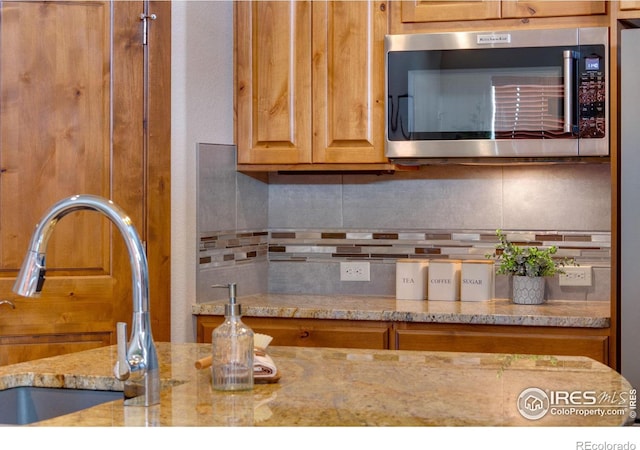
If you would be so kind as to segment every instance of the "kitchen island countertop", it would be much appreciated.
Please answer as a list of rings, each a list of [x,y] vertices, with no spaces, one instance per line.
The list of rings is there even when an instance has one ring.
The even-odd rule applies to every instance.
[[[279,347],[267,348],[282,376],[278,383],[256,385],[253,390],[238,393],[216,392],[210,388],[210,370],[195,370],[194,361],[209,354],[210,345],[157,343],[163,389],[160,404],[152,407],[124,407],[121,399],[64,416],[36,423],[42,426],[213,426],[236,425],[277,426],[610,426],[630,424],[636,412],[630,402],[631,386],[621,375],[604,365],[585,357],[543,356],[407,351]],[[0,390],[22,385],[117,390],[120,385],[111,375],[116,356],[115,345],[76,353],[0,367]],[[564,393],[573,394],[574,405],[568,405]]]
[[[541,305],[515,305],[507,299],[497,299],[479,302],[399,300],[389,297],[333,295],[273,294],[258,294],[238,297],[238,303],[242,303],[243,315],[255,317],[271,317],[358,320],[475,324],[605,328],[610,327],[610,303],[606,301],[551,300]],[[224,300],[192,304],[192,314],[197,315],[224,315]]]

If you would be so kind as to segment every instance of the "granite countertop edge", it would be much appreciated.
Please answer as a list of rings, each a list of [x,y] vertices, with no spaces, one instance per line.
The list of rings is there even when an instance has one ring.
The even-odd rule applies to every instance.
[[[515,305],[507,299],[495,299],[484,302],[455,302],[400,300],[390,297],[335,295],[257,294],[238,298],[238,303],[242,304],[243,315],[250,317],[316,319],[427,323],[536,326],[545,326],[574,328],[610,328],[610,302],[594,301],[553,300],[541,305]],[[192,314],[199,316],[215,315],[220,316],[224,314],[224,305],[227,301],[223,299],[192,304]]]

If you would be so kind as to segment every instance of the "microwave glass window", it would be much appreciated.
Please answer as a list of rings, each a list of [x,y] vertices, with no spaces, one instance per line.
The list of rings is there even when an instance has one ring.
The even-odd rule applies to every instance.
[[[439,138],[446,134],[461,138],[472,138],[483,137],[494,139],[503,133],[525,133],[533,131],[563,132],[563,80],[561,67],[528,67],[520,69],[505,68],[501,69],[408,70],[406,106],[407,117],[406,129],[409,134],[428,135]],[[428,95],[435,92],[439,95]]]

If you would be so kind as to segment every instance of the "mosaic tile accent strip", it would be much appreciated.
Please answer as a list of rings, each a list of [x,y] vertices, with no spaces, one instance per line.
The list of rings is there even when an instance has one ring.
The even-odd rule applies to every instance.
[[[326,262],[352,260],[365,260],[391,263],[400,258],[425,259],[484,259],[486,254],[492,253],[498,241],[494,230],[431,230],[420,232],[413,230],[358,230],[354,231],[334,230],[260,230],[256,231],[203,233],[200,239],[199,258],[200,268],[223,267],[260,261]],[[557,257],[574,257],[579,264],[610,268],[611,250],[611,237],[609,232],[533,231],[505,231],[507,238],[518,245],[545,247],[555,245],[558,249]]]
[[[282,231],[272,230],[269,242],[269,260],[288,261],[371,260],[383,262],[393,262],[400,258],[425,259],[484,259],[486,254],[492,253],[498,241],[494,230],[479,231],[457,230],[431,230],[423,232],[410,231],[364,230],[347,232],[326,230]],[[536,231],[505,231],[508,238],[515,243],[526,246],[537,246],[543,248],[554,245],[558,248],[557,257],[573,257],[580,264],[588,264],[603,267],[610,267],[611,249],[611,238],[609,232],[594,232],[590,233],[565,231],[540,232]]]
[[[266,231],[251,231],[247,232],[231,232],[205,233],[200,237],[199,252],[199,266],[201,269],[217,267],[227,267],[239,264],[243,264],[267,260],[269,233]]]

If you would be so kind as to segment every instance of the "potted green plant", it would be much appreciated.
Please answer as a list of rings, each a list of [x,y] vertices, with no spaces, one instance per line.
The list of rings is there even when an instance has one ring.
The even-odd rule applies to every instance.
[[[521,247],[508,240],[503,231],[499,229],[495,232],[499,239],[494,252],[485,256],[495,259],[499,264],[496,273],[513,276],[513,291],[512,302],[520,304],[543,304],[546,300],[544,295],[545,285],[545,277],[553,276],[564,272],[563,267],[567,265],[576,265],[572,258],[559,258],[552,256],[557,253],[557,246],[552,246],[542,249],[534,246],[526,247]]]

